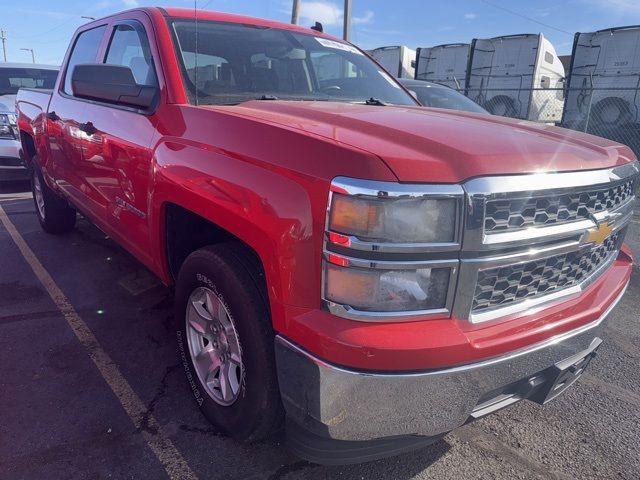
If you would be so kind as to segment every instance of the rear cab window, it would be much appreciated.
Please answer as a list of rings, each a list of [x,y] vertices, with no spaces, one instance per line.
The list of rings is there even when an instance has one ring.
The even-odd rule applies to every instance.
[[[33,88],[50,89],[54,88],[55,82],[58,74],[58,70],[51,70],[35,68],[14,68],[0,67],[0,95],[17,94],[19,88]]]

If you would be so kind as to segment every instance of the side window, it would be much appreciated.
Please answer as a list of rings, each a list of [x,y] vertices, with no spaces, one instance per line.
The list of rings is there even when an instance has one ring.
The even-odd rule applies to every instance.
[[[92,63],[96,63],[96,58],[101,41],[105,32],[106,26],[103,26],[82,32],[78,37],[71,53],[66,69],[64,86],[63,91],[72,96],[71,80],[74,67],[79,64]]]
[[[106,58],[105,63],[110,64],[128,66],[132,71],[137,84],[151,86],[157,85],[157,81],[151,54],[147,40],[143,32],[142,26],[136,28],[129,24],[122,24],[115,27],[110,41]]]
[[[543,75],[544,76],[541,76],[540,84],[542,88],[547,89],[551,88],[550,87],[550,84],[551,78]]]

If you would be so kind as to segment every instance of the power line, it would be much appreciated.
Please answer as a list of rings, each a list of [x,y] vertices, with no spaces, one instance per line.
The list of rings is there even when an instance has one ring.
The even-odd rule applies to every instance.
[[[65,20],[44,31],[39,31],[33,34],[27,35],[12,35],[19,39],[28,40],[48,34],[63,27],[68,25],[79,18],[74,14],[69,14],[69,17]],[[83,13],[89,13],[91,10],[86,10],[82,12],[80,18],[84,18],[82,16]],[[74,31],[78,26],[73,26]]]
[[[487,0],[481,0],[488,5],[516,16],[527,20],[543,26],[550,29],[572,36],[575,34],[567,31],[553,26],[537,20],[502,6],[498,5],[492,3]]]

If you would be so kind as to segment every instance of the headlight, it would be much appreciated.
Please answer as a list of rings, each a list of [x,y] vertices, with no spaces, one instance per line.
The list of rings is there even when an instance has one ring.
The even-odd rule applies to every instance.
[[[361,196],[350,196],[333,193],[329,219],[329,230],[348,235],[352,235],[364,240],[372,240],[393,243],[442,243],[454,241],[456,226],[456,200],[451,198],[442,199],[430,198],[381,198]]]
[[[16,123],[14,114],[0,114],[0,138],[4,138],[15,139],[14,130],[15,123]]]
[[[460,240],[460,225],[463,207],[463,191],[460,185],[414,185],[386,182],[377,182],[337,177],[332,183],[326,222],[322,292],[325,307],[336,315],[355,320],[370,321],[402,321],[450,317],[459,260]]]
[[[325,262],[325,296],[327,300],[364,312],[410,312],[441,309],[445,308],[451,268],[429,268],[385,270],[352,267],[346,268]]]

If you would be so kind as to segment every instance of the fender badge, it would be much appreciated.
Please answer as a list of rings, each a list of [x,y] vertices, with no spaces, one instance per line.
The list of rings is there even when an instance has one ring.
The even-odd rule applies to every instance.
[[[600,222],[596,228],[587,231],[586,240],[587,243],[594,243],[598,245],[602,245],[606,239],[610,236],[613,231],[613,227],[607,222]]]

